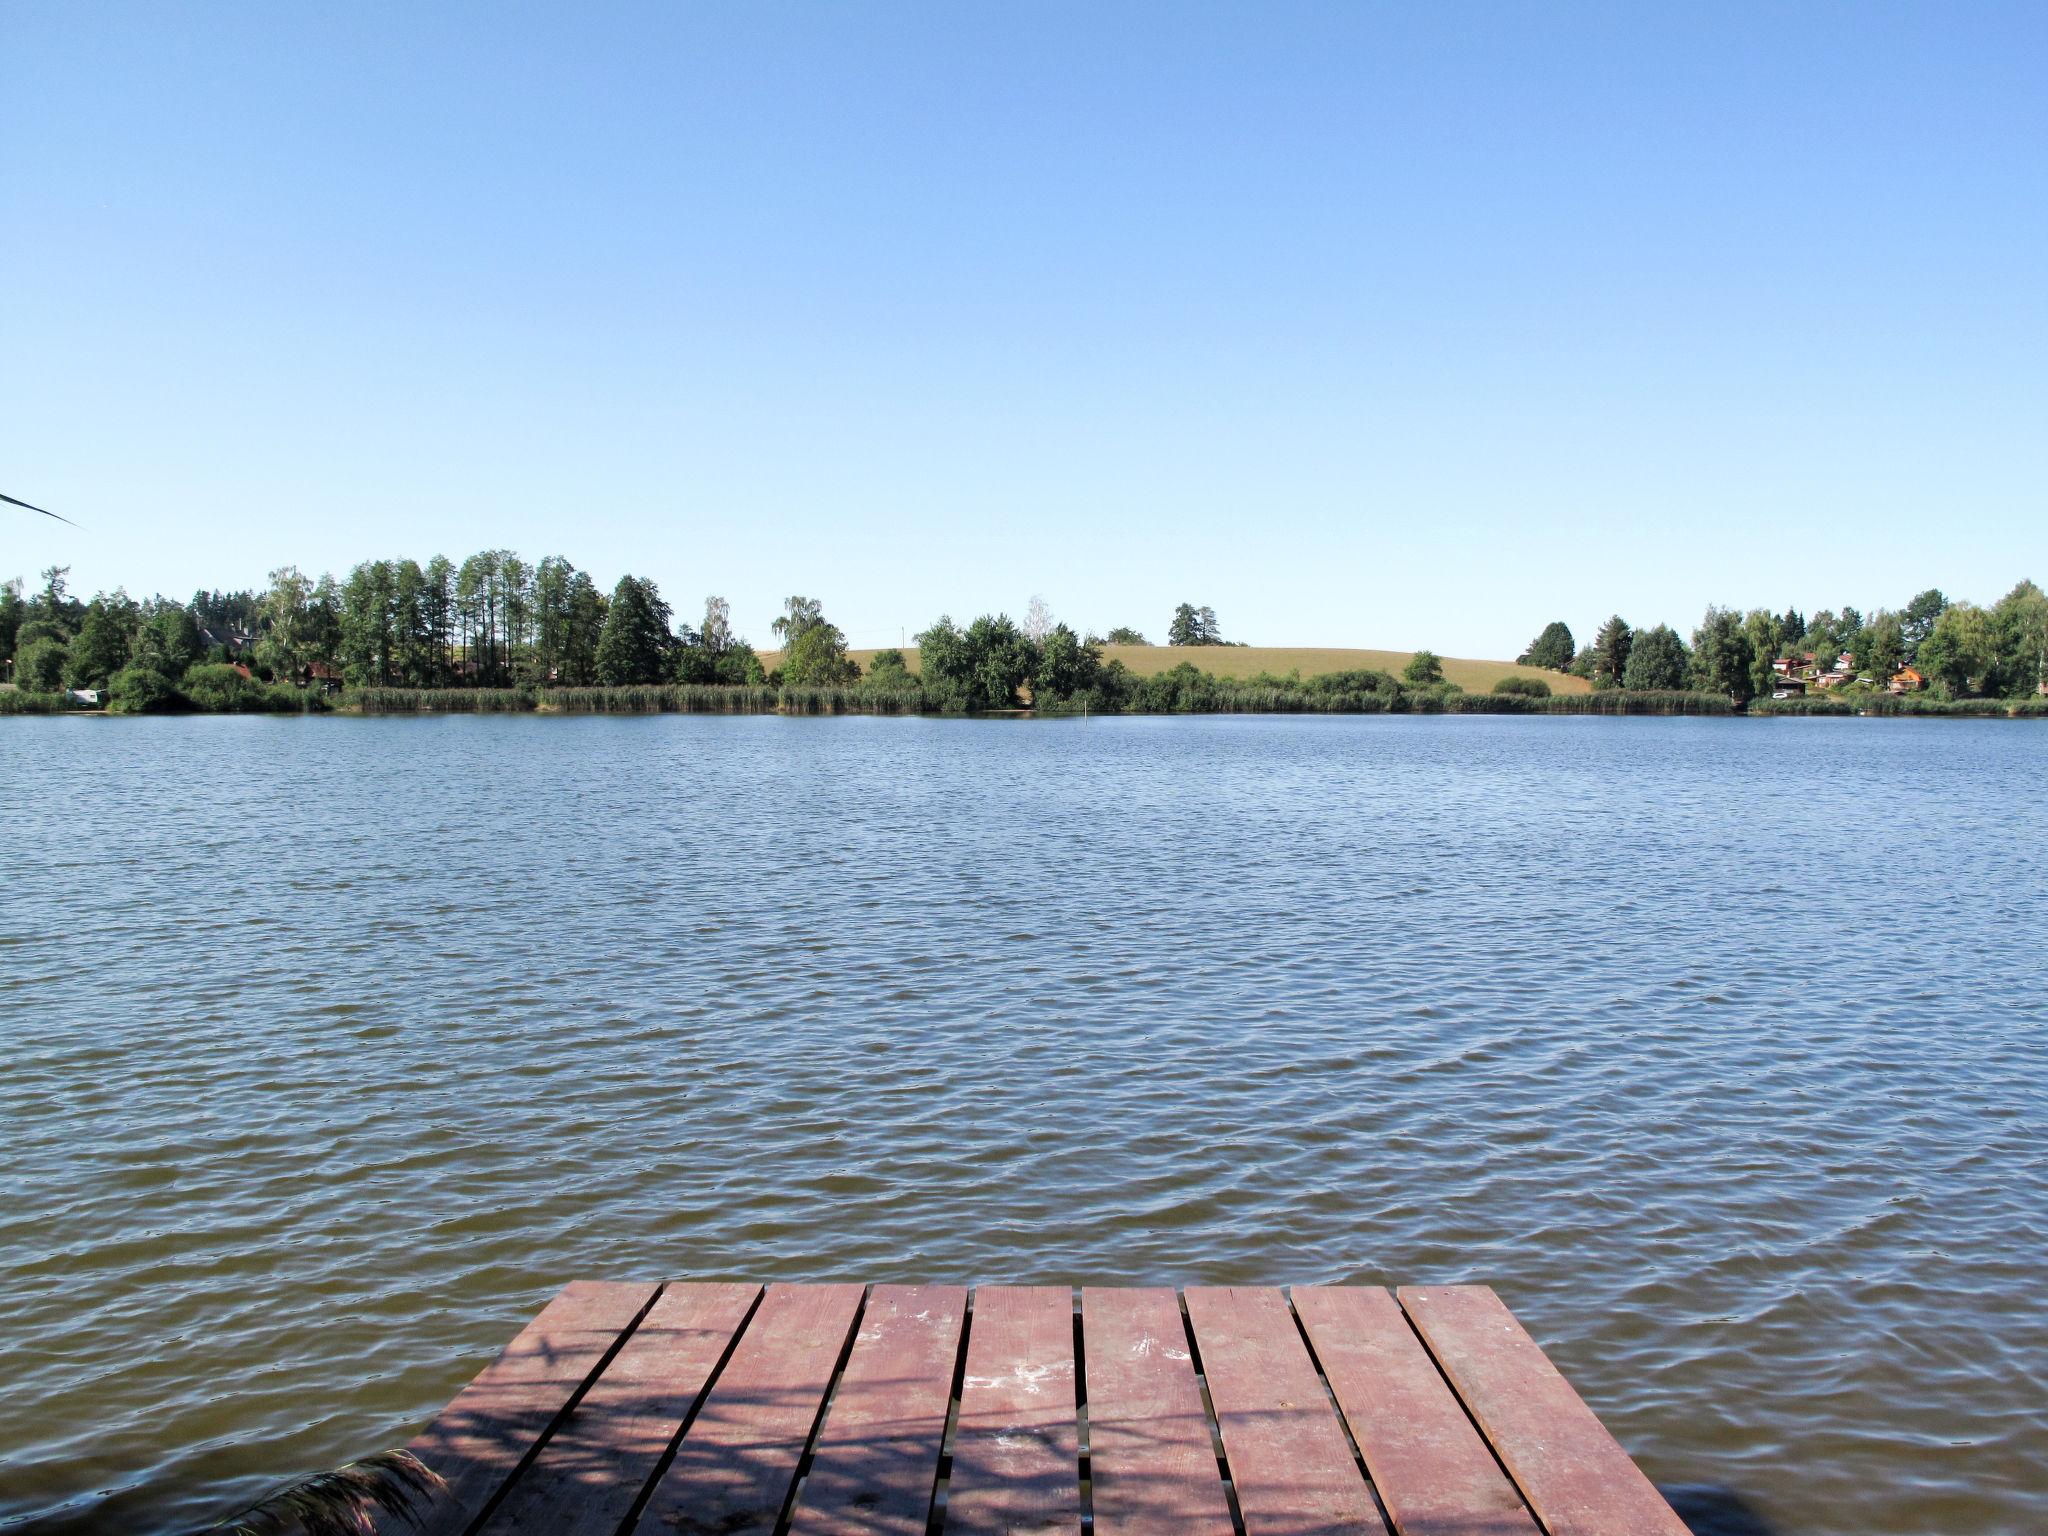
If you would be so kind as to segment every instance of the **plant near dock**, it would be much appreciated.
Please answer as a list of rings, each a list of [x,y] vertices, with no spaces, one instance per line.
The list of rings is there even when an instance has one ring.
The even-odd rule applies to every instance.
[[[380,1512],[418,1528],[426,1503],[445,1488],[445,1482],[413,1454],[402,1450],[377,1453],[329,1472],[315,1474],[278,1489],[240,1515],[209,1528],[213,1536],[369,1536],[378,1528],[373,1517]]]

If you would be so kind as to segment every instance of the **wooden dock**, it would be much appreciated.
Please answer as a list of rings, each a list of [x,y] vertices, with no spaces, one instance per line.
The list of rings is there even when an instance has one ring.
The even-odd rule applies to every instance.
[[[1685,1536],[1686,1527],[1490,1289],[1483,1286],[1150,1289],[915,1285],[576,1282],[565,1288],[408,1448],[446,1482],[423,1516],[431,1536],[620,1536],[626,1532],[745,1536],[1334,1536]],[[383,1533],[421,1528],[388,1518]]]

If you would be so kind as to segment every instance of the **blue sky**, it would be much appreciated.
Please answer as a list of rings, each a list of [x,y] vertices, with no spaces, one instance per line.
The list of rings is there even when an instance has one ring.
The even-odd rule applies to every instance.
[[[75,517],[83,533],[16,512],[0,523],[0,573],[66,562],[83,590],[258,585],[280,563],[341,574],[357,559],[502,547],[655,578],[684,615],[719,591],[757,642],[787,593],[818,595],[855,644],[887,644],[938,615],[1021,610],[1035,591],[1078,627],[1133,623],[1159,639],[1176,600],[1212,605],[1231,639],[1514,654],[1546,620],[1695,623],[1704,604],[1896,605],[1927,584],[1988,602],[2025,574],[2048,582],[2048,8],[2037,5],[370,5],[9,4],[0,32],[0,489]]]

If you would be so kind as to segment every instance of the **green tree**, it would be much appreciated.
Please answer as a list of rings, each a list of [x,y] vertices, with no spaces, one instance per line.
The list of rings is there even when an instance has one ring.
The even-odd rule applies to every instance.
[[[907,660],[902,649],[892,647],[879,650],[872,656],[864,674],[864,680],[882,687],[900,687],[909,685],[914,680],[908,668]]]
[[[1660,625],[1635,635],[1623,676],[1623,686],[1630,690],[1679,690],[1685,686],[1689,660],[1684,642],[1669,626]]]
[[[107,687],[112,674],[126,666],[133,651],[137,620],[134,606],[121,591],[111,595],[96,596],[88,607],[81,627],[69,646],[65,678],[69,687],[99,689]]]
[[[1432,685],[1443,682],[1443,672],[1440,657],[1432,651],[1424,649],[1414,653],[1404,669],[1403,676],[1406,682],[1420,686]]]
[[[1169,625],[1168,642],[1169,646],[1188,646],[1219,645],[1223,643],[1214,610],[1206,606],[1198,607],[1185,602],[1178,605]]]
[[[415,560],[399,560],[394,569],[394,647],[396,672],[405,685],[415,687],[434,686],[441,678],[441,658],[431,629],[429,577]]]
[[[1940,693],[1950,698],[1972,695],[1993,670],[1997,656],[1996,635],[1989,613],[1974,604],[1958,602],[1948,605],[1935,620],[1917,655],[1916,665]]]
[[[347,679],[353,684],[383,686],[394,682],[397,669],[397,618],[398,590],[396,569],[390,561],[361,562],[353,568],[339,592],[340,661]]]
[[[1746,703],[1754,694],[1751,672],[1753,649],[1740,617],[1730,610],[1710,606],[1692,641],[1694,678],[1700,691],[1723,693],[1735,704]]]
[[[940,708],[966,708],[969,683],[973,668],[965,634],[948,615],[944,615],[915,637],[919,650],[921,679],[928,701]]]
[[[608,601],[585,572],[577,571],[571,576],[569,592],[569,614],[563,653],[559,668],[559,680],[568,686],[589,686],[597,681],[597,651],[609,609]]]
[[[315,658],[316,624],[311,614],[315,584],[295,566],[285,566],[269,573],[270,586],[258,603],[257,617],[261,630],[254,647],[257,663],[278,678],[294,676]]]
[[[1550,622],[1518,660],[1519,664],[1564,671],[1571,667],[1575,654],[1575,641],[1570,629],[1562,620]]]
[[[1916,595],[1899,615],[1905,656],[1908,661],[1915,659],[1920,646],[1931,632],[1933,625],[1949,604],[1940,589],[1930,588]]]
[[[563,682],[572,618],[572,592],[577,571],[569,561],[559,556],[550,556],[541,560],[535,570],[532,583],[534,670],[536,680],[543,684]]]
[[[261,685],[243,677],[233,665],[221,663],[202,663],[190,668],[180,685],[180,691],[194,708],[210,712],[239,712],[261,710],[266,692]]]
[[[704,619],[699,631],[699,645],[709,655],[716,658],[731,648],[735,641],[731,625],[729,604],[723,596],[709,595],[705,601]]]
[[[17,634],[26,617],[28,609],[22,595],[22,581],[17,577],[0,583],[0,662],[10,658],[15,654]]]
[[[331,575],[323,575],[315,585],[307,611],[306,637],[309,661],[333,665],[338,663],[341,644],[341,605],[338,587]]]
[[[612,594],[593,660],[597,682],[610,686],[642,685],[665,681],[670,671],[671,613],[653,581],[628,575],[621,578]]]
[[[1902,617],[1886,610],[1879,610],[1862,629],[1853,648],[1853,663],[1858,674],[1868,676],[1877,684],[1883,685],[1905,664],[1906,654]]]
[[[1118,626],[1109,630],[1103,638],[1103,643],[1113,645],[1148,646],[1150,643],[1142,633],[1136,629],[1128,626]]]
[[[135,664],[113,674],[109,684],[111,710],[117,713],[146,713],[170,711],[184,703],[173,681],[153,667]]]
[[[745,644],[734,637],[731,628],[728,603],[722,596],[707,596],[703,626],[678,649],[677,681],[686,684],[727,684],[744,680],[745,665],[733,665],[736,651]],[[752,647],[744,647],[750,657]]]
[[[1621,687],[1634,639],[1633,629],[1618,615],[1614,615],[1598,629],[1592,646],[1593,654],[1592,680],[1596,689],[1605,690]]]
[[[2032,580],[2022,580],[1992,608],[1990,618],[1996,657],[1993,669],[1996,691],[2010,698],[2041,692],[2048,679],[2048,597]]]
[[[1039,646],[1035,673],[1032,682],[1034,703],[1064,700],[1090,692],[1100,681],[1100,655],[1095,647],[1084,645],[1066,624],[1058,623],[1048,632]]]
[[[1772,662],[1781,652],[1781,628],[1779,619],[1767,610],[1759,608],[1750,611],[1744,619],[1743,628],[1750,652],[1750,686],[1752,696],[1769,695],[1775,686],[1776,674]]]
[[[200,658],[203,648],[197,622],[190,611],[181,605],[158,601],[143,622],[137,634],[134,655],[137,664],[148,666],[174,681]]]
[[[53,636],[30,640],[23,644],[16,657],[15,680],[21,689],[32,692],[55,692],[63,687],[68,661],[66,642]]]
[[[502,654],[500,644],[503,613],[502,578],[503,551],[485,550],[466,559],[455,573],[454,610],[463,662],[462,672],[471,673],[480,686],[493,686],[503,681]]]
[[[40,571],[45,585],[31,604],[31,616],[51,624],[59,636],[68,641],[76,632],[82,613],[82,606],[67,595],[69,568],[53,566]]]
[[[1007,615],[983,616],[968,627],[965,638],[974,663],[969,686],[974,708],[1003,709],[1016,706],[1022,689],[1035,677],[1039,653],[1030,640]]]
[[[430,559],[423,571],[423,583],[420,599],[421,626],[426,645],[433,655],[430,674],[433,684],[443,683],[453,674],[458,625],[456,594],[458,571],[446,556],[436,555]]]
[[[921,677],[927,700],[939,708],[976,710],[1013,708],[1020,690],[1038,674],[1039,651],[1006,615],[980,617],[962,631],[946,616],[918,636]]]
[[[791,596],[785,600],[785,612],[773,621],[771,627],[779,642],[786,647],[808,628],[825,622],[819,600],[801,596]]]
[[[814,599],[794,595],[785,601],[785,612],[771,626],[782,643],[784,655],[780,671],[781,682],[787,686],[845,687],[859,681],[859,666],[847,654],[844,634],[824,617],[821,604]]]

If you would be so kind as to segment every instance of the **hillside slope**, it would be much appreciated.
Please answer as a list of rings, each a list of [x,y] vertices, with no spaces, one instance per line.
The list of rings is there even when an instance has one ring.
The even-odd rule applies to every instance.
[[[1151,676],[1189,661],[1199,669],[1217,676],[1247,678],[1263,673],[1281,676],[1297,670],[1305,677],[1350,670],[1380,670],[1399,676],[1414,653],[1371,649],[1270,647],[1186,647],[1109,645],[1102,648],[1105,661],[1114,660],[1141,676]],[[1590,692],[1590,683],[1572,676],[1504,661],[1444,657],[1442,663],[1446,679],[1470,692],[1487,692],[1504,676],[1523,676],[1541,679],[1557,694]],[[855,650],[850,653],[865,671],[876,650]],[[780,663],[780,651],[762,651],[762,664],[771,670]],[[918,650],[913,646],[903,651],[911,671],[918,670]]]

